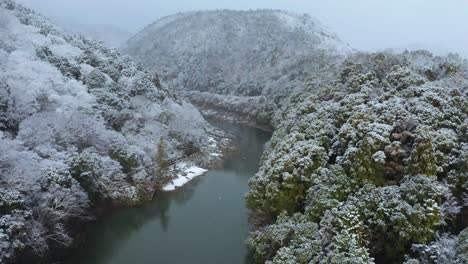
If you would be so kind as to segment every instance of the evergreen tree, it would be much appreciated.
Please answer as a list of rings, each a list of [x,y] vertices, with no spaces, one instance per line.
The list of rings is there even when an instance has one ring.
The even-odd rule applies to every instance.
[[[169,165],[169,161],[167,159],[166,148],[166,144],[164,140],[164,139],[161,138],[159,142],[157,147],[156,160],[156,174],[160,176]]]
[[[434,154],[434,150],[431,138],[427,137],[418,138],[415,143],[415,147],[412,152],[410,157],[409,164],[408,172],[412,175],[422,174],[427,175],[436,175],[437,171],[436,160]]]

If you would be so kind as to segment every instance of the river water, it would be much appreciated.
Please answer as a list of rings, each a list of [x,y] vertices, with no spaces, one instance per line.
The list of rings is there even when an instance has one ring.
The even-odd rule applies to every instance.
[[[264,145],[270,137],[269,133],[256,129],[216,122],[212,124],[233,133],[237,139],[238,151],[228,154],[226,162],[222,169],[211,170],[176,191],[158,194],[153,202],[137,208],[121,209],[99,220],[90,230],[86,240],[73,256],[72,263],[88,264],[180,264],[231,264],[249,263],[247,249],[244,243],[249,229],[247,210],[245,206],[244,196],[248,189],[248,180],[257,172]]]

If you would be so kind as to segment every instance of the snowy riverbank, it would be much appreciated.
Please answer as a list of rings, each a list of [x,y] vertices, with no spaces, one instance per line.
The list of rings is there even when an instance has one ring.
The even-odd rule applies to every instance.
[[[189,166],[186,164],[181,164],[177,167],[181,168],[181,172],[171,181],[162,188],[163,191],[172,191],[176,189],[177,188],[181,187],[193,179],[206,173],[208,170],[195,166]]]

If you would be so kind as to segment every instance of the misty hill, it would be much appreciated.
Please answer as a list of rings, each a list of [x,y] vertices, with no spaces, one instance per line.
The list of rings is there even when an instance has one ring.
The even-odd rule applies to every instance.
[[[28,9],[9,0],[0,0],[0,262],[5,263],[15,260],[15,256],[41,256],[51,249],[57,250],[69,246],[73,241],[73,228],[92,216],[91,210],[102,205],[112,206],[133,205],[152,199],[158,183],[163,181],[164,170],[163,163],[195,153],[203,154],[211,128],[192,105],[179,99],[162,85],[157,77],[140,68],[127,56],[121,56],[117,50],[106,48],[99,42],[66,34],[41,16]]]
[[[318,76],[328,76],[336,65],[351,48],[309,15],[299,15],[283,11],[273,10],[239,11],[222,10],[183,13],[163,18],[148,26],[127,42],[122,49],[139,63],[159,73],[162,80],[171,88],[181,91],[188,91],[185,96],[199,106],[206,115],[216,116],[251,124],[269,125],[273,109],[280,107],[282,101],[291,91],[303,89],[304,83]],[[220,97],[216,95],[230,95],[230,97]]]
[[[163,81],[167,82],[170,87],[189,90],[204,91],[221,94],[253,96],[266,94],[295,80],[305,79],[304,73],[312,68],[319,67],[325,57],[331,54],[347,52],[351,49],[335,35],[327,31],[315,20],[307,15],[298,15],[282,11],[267,10],[247,11],[237,11],[223,10],[221,11],[211,11],[183,13],[163,18],[150,25],[128,41],[123,47],[124,52],[128,53],[138,62],[158,71]]]

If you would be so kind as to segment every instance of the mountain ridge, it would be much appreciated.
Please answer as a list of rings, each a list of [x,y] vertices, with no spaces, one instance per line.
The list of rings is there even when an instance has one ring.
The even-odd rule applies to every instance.
[[[123,51],[129,54],[138,62],[159,72],[162,79],[175,89],[186,89],[212,92],[222,94],[258,95],[268,93],[261,80],[256,81],[257,77],[265,81],[275,78],[274,73],[288,67],[303,67],[298,65],[301,56],[308,57],[313,61],[308,55],[315,49],[319,53],[335,52],[340,53],[352,50],[347,45],[341,42],[337,36],[322,29],[318,22],[307,15],[297,15],[286,11],[270,10],[239,11],[231,10],[221,10],[219,11],[200,11],[185,13],[181,13],[158,20],[138,33],[123,46]],[[276,48],[275,55],[271,57],[271,47]],[[223,73],[230,78],[218,79]],[[282,61],[286,65],[275,65],[277,61]],[[189,68],[194,68],[193,73],[185,70]],[[153,60],[148,57],[161,57]],[[307,55],[302,51],[309,49]]]

